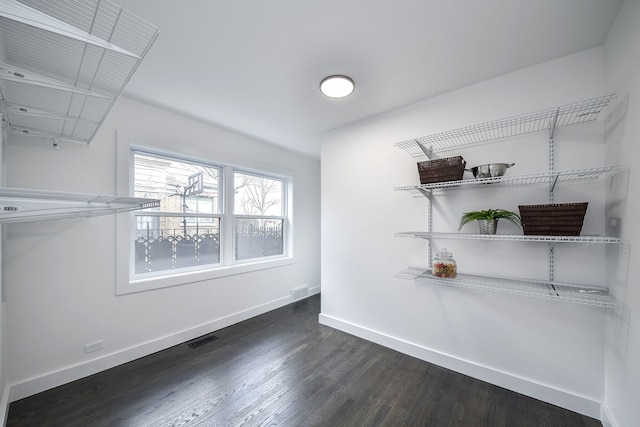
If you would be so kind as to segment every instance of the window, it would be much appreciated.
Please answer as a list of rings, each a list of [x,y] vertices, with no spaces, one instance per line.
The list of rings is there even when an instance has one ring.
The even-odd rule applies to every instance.
[[[160,199],[160,207],[136,211],[131,214],[129,270],[130,283],[145,281],[143,290],[189,282],[184,275],[206,273],[206,277],[200,276],[192,280],[199,280],[279,265],[284,261],[290,264],[290,219],[288,215],[288,196],[290,182],[288,178],[260,172],[237,169],[232,166],[208,163],[137,148],[130,148],[132,196]],[[166,285],[149,285],[147,281],[175,277]]]
[[[134,271],[136,275],[180,268],[214,265],[220,263],[220,202],[219,191],[221,171],[219,167],[180,160],[139,151],[135,151],[132,156],[134,164],[134,196],[160,199],[160,207],[153,210],[144,210],[136,212],[134,240],[135,250]]]
[[[282,180],[241,172],[234,172],[234,210],[235,260],[241,260],[278,255],[283,255],[284,245],[283,233],[285,224],[283,196],[284,192],[284,184]]]

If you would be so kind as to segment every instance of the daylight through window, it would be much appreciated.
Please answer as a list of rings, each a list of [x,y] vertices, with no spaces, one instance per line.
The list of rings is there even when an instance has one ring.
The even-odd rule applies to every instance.
[[[239,172],[234,172],[234,201],[235,259],[240,260],[278,255],[282,255],[284,250],[284,243],[283,232],[285,222],[283,196],[284,185],[282,180]]]
[[[134,156],[134,196],[160,199],[160,207],[153,210],[140,211],[136,214],[135,245],[135,274],[190,267],[216,264],[220,262],[220,177],[221,173],[220,168],[135,151]]]
[[[132,271],[137,278],[148,275],[173,274],[176,270],[185,271],[207,269],[286,256],[287,219],[286,214],[286,179],[256,173],[236,170],[229,166],[208,164],[139,150],[132,150],[133,174],[133,196],[160,199],[160,207],[135,212],[133,239]]]

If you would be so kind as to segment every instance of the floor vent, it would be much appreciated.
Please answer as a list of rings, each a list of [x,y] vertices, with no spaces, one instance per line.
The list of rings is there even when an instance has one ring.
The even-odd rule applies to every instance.
[[[218,339],[215,335],[211,334],[203,336],[188,342],[188,346],[193,349],[197,348],[209,343]]]

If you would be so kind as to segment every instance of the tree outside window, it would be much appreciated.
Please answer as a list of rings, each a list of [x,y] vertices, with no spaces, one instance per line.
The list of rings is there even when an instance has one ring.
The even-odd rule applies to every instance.
[[[234,172],[234,202],[235,260],[242,260],[260,257],[276,256],[284,253],[284,184],[283,180],[269,177],[241,172]]]

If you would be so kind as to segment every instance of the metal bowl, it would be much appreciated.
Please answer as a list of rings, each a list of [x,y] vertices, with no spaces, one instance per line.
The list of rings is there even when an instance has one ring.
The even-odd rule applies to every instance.
[[[472,172],[475,179],[494,177],[499,177],[505,175],[507,169],[515,165],[515,163],[493,163],[489,164],[485,164],[473,167],[469,169],[464,169],[467,171]]]

